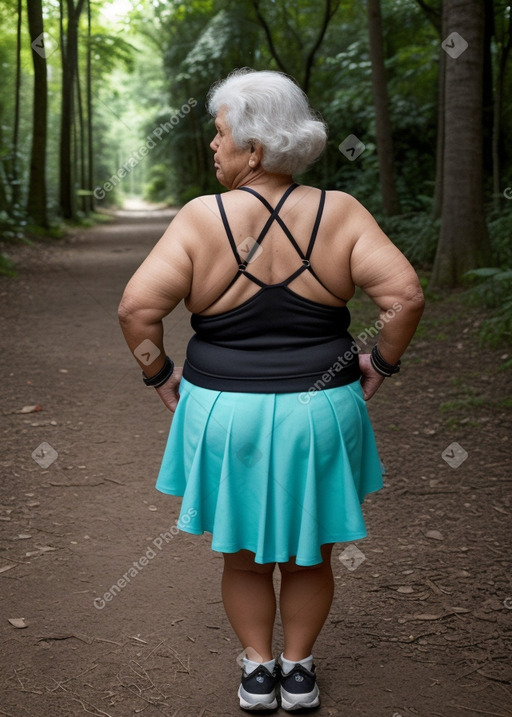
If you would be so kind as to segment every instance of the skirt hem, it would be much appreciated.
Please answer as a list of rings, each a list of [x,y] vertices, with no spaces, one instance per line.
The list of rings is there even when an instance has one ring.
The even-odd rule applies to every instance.
[[[278,557],[267,559],[257,557],[257,550],[254,546],[240,545],[221,546],[217,544],[214,547],[214,534],[212,530],[206,527],[201,530],[195,530],[187,526],[180,525],[178,520],[177,526],[180,531],[193,535],[203,535],[206,533],[212,536],[212,542],[211,549],[216,552],[227,553],[234,553],[244,550],[254,553],[255,557],[254,562],[258,564],[277,563],[284,563],[297,555],[291,553],[286,557]],[[330,537],[321,539],[318,545],[319,549],[324,544],[346,543],[364,539],[369,536],[365,528],[364,530],[349,534],[345,533]],[[314,565],[320,564],[324,561],[295,560],[297,565],[306,567]],[[379,486],[367,492],[361,501],[361,506],[366,497],[381,490],[385,486]],[[178,490],[175,492],[165,491],[158,487],[159,492],[177,497],[183,497]]]

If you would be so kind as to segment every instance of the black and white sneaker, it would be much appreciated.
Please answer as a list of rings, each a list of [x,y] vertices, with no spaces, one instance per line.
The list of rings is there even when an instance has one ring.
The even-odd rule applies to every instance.
[[[280,682],[281,705],[284,710],[293,711],[303,709],[310,709],[318,707],[320,703],[319,691],[316,681],[315,666],[313,665],[311,671],[297,663],[288,674],[281,673]]]
[[[278,706],[276,690],[278,682],[278,675],[279,667],[276,665],[272,673],[263,665],[260,665],[248,674],[242,669],[242,675],[241,684],[238,691],[238,696],[240,700],[240,707],[245,710],[251,711],[260,710],[274,710]]]

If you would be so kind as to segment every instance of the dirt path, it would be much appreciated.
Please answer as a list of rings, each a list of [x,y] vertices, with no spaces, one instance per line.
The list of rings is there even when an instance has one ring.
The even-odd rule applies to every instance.
[[[88,714],[115,717],[215,717],[240,714],[236,698],[239,647],[221,607],[219,583],[222,558],[209,549],[209,539],[176,532],[178,501],[155,492],[154,483],[171,419],[152,391],[144,388],[117,325],[116,308],[125,283],[162,232],[171,215],[131,211],[118,216],[114,223],[82,232],[64,242],[22,250],[26,267],[15,280],[0,279],[0,325],[2,347],[0,528],[4,537],[0,571],[2,641],[0,714],[12,717],[70,717]],[[368,501],[365,508],[370,537],[357,543],[363,559],[359,565],[338,546],[332,559],[338,586],[334,606],[315,653],[322,698],[321,717],[467,717],[473,715],[512,715],[510,651],[512,600],[508,538],[510,534],[510,408],[504,398],[508,373],[498,371],[503,352],[480,352],[475,340],[475,321],[482,317],[445,302],[428,306],[423,332],[408,353],[407,369],[377,396],[370,407],[387,476],[387,487]],[[179,307],[166,321],[167,350],[181,364],[190,330],[187,312]],[[10,619],[24,618],[27,628],[14,627]],[[37,405],[43,410],[21,414],[22,407]],[[447,414],[439,404],[452,401]]]

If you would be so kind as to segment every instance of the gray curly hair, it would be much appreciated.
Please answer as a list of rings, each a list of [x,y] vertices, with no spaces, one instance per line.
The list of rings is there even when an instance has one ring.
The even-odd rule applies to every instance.
[[[226,108],[226,118],[236,146],[242,149],[258,142],[263,148],[262,166],[267,172],[292,174],[304,172],[320,155],[324,149],[327,137],[326,125],[309,106],[308,98],[292,79],[283,73],[274,71],[256,71],[249,68],[244,68],[233,72],[226,78],[214,84],[208,93],[207,109],[214,118],[222,108]]]

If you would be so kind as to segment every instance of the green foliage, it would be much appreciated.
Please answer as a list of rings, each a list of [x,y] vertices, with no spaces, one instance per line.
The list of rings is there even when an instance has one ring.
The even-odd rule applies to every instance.
[[[512,211],[497,212],[492,214],[489,219],[488,226],[492,252],[496,265],[500,267],[512,267]]]
[[[169,189],[168,184],[168,178],[169,170],[166,164],[154,164],[149,171],[149,179],[144,190],[144,198],[150,201],[158,202],[163,200],[167,197]]]
[[[468,302],[473,305],[482,305],[494,310],[483,325],[480,331],[480,341],[482,345],[498,346],[502,344],[512,344],[512,269],[504,269],[489,267],[485,267],[468,272],[465,276],[469,280],[477,283],[466,292]]]
[[[434,259],[440,228],[440,221],[432,218],[431,212],[423,210],[422,212],[411,213],[393,217],[381,217],[379,222],[382,229],[406,256],[415,267],[424,269],[431,267]],[[431,201],[423,198],[426,205]]]
[[[0,253],[0,275],[11,277],[16,277],[16,272],[14,263],[6,256]]]
[[[4,210],[0,211],[0,240],[10,243],[15,243],[25,240],[25,232],[27,223],[23,209],[18,205],[14,205],[9,213]]]
[[[397,186],[403,211],[402,217],[380,217],[381,202],[366,4],[341,0],[309,69],[308,60],[322,25],[325,3],[306,0],[283,2],[268,0],[242,0],[153,0],[149,3],[132,2],[133,10],[121,17],[115,0],[91,1],[92,19],[90,46],[92,53],[94,168],[96,188],[115,183],[96,206],[119,206],[125,196],[142,194],[150,200],[183,203],[196,196],[223,190],[216,182],[209,145],[214,127],[204,108],[211,84],[238,67],[286,70],[303,86],[311,69],[308,93],[312,106],[323,116],[330,130],[325,154],[297,181],[350,192],[377,216],[383,229],[417,267],[427,269],[432,265],[439,234],[439,222],[431,218],[431,201],[434,190],[437,128],[437,107],[441,0],[382,0],[383,28]],[[0,104],[0,233],[9,243],[25,237],[25,205],[30,156],[33,68],[24,1],[20,131],[17,158],[13,150],[17,2],[5,0],[0,5],[0,63],[3,71]],[[47,193],[53,222],[58,215],[60,95],[62,78],[59,3],[55,0],[44,4],[45,30],[53,36],[58,50],[47,58],[49,87]],[[488,215],[495,267],[512,267],[512,213],[503,211]],[[503,128],[499,146],[503,187],[510,185],[512,152],[512,100],[505,92],[502,110]],[[492,50],[494,78],[508,41],[510,10],[508,3],[495,3],[495,34]],[[503,281],[494,275],[474,277],[475,300],[501,302],[495,309],[504,312]],[[79,34],[81,101],[86,108],[85,81],[88,30],[86,12],[81,15]],[[351,163],[337,148],[349,134],[355,134],[367,147],[360,157]],[[177,115],[180,119],[141,157],[139,151],[154,130]],[[76,190],[81,191],[80,154],[80,123],[75,106]],[[18,203],[12,184],[14,159],[18,164],[22,191]],[[136,156],[134,164],[116,180],[117,172]],[[503,85],[509,87],[512,68],[510,59]]]

